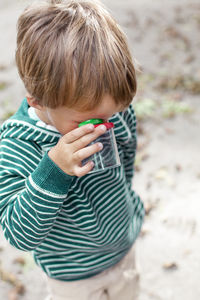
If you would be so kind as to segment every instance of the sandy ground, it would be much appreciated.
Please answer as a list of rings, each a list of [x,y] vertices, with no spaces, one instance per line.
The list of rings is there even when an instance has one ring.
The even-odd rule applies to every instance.
[[[114,15],[125,31],[133,54],[139,63],[142,72],[138,72],[138,82],[139,86],[137,96],[133,103],[138,115],[138,128],[139,138],[136,171],[133,186],[141,196],[145,204],[147,214],[142,231],[137,243],[137,251],[140,264],[141,290],[139,300],[200,300],[200,287],[199,283],[200,273],[200,220],[199,216],[200,206],[200,157],[199,153],[200,145],[200,110],[199,106],[200,86],[200,56],[199,52],[200,44],[199,32],[200,28],[200,1],[182,0],[139,0],[135,1],[105,0],[104,2]],[[1,121],[16,109],[24,95],[24,87],[18,78],[14,62],[15,42],[15,29],[16,19],[26,2],[21,0],[1,0],[0,5],[0,102],[1,106],[0,117]],[[43,299],[47,293],[44,284],[44,280],[38,268],[34,266],[29,254],[18,251],[9,246],[0,231],[0,300],[28,300]],[[23,295],[23,286],[25,290]]]

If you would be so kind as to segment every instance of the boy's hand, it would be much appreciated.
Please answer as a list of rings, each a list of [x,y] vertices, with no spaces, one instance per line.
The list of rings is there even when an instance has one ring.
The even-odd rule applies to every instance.
[[[92,169],[95,164],[91,161],[86,164],[83,167],[81,161],[88,157],[101,150],[104,146],[100,143],[96,143],[87,147],[88,143],[89,144],[102,134],[106,132],[106,127],[103,125],[101,125],[96,128],[91,124],[87,124],[79,128],[77,128],[66,134],[60,139],[56,146],[51,149],[48,154],[49,156],[59,168],[69,175],[74,175],[80,177],[89,173]]]

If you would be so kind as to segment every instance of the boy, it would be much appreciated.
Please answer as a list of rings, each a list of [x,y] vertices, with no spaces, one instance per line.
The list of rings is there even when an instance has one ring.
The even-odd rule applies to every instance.
[[[134,254],[133,245],[140,231],[144,213],[143,205],[139,197],[131,188],[136,147],[136,122],[134,112],[130,104],[136,92],[135,70],[124,35],[118,26],[103,6],[96,2],[79,0],[67,2],[56,1],[31,5],[21,15],[18,22],[18,29],[16,59],[18,69],[27,91],[27,95],[17,113],[2,125],[1,131],[0,160],[0,219],[4,234],[8,241],[17,248],[26,251],[32,251],[35,261],[47,275],[52,300],[104,300],[136,300],[137,275],[134,263]],[[95,164],[91,161],[82,167],[81,161],[102,149],[103,145],[99,143],[87,146],[106,130],[104,125],[95,128],[91,123],[78,128],[78,123],[92,118],[99,118],[112,121],[115,125],[114,130],[122,166],[96,173],[89,173]]]

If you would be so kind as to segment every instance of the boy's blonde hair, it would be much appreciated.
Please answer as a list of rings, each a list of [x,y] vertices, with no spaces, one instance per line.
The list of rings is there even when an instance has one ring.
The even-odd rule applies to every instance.
[[[29,94],[35,98],[39,104],[51,108],[62,106],[79,110],[88,110],[93,109],[101,103],[102,97],[106,94],[111,95],[116,103],[126,107],[132,100],[136,92],[136,82],[134,65],[127,44],[126,39],[124,34],[108,12],[99,2],[78,0],[76,1],[63,1],[56,0],[48,2],[41,2],[30,5],[22,14],[18,21],[18,28],[16,58],[19,73]]]

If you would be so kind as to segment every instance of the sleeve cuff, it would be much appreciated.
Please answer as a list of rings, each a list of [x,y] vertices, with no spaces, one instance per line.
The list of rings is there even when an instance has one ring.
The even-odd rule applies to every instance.
[[[32,174],[31,177],[35,184],[44,190],[46,190],[49,192],[60,195],[66,195],[73,179],[75,177],[69,175],[64,172],[49,158],[48,153],[45,153],[45,154],[35,170]]]

